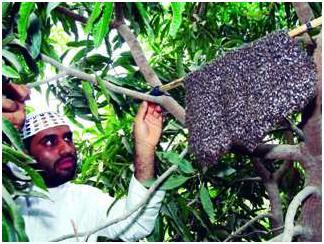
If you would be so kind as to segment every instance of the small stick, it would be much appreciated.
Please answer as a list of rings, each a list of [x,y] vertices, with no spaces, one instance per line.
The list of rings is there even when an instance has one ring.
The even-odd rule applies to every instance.
[[[290,37],[294,37],[301,34],[305,32],[310,28],[314,28],[320,26],[322,23],[322,17],[318,17],[320,18],[317,18],[308,23],[302,25],[288,32],[288,34]]]

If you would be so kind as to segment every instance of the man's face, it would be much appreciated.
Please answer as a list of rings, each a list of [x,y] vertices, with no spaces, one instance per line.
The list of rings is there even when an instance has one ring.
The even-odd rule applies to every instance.
[[[62,184],[70,180],[74,177],[76,170],[76,161],[77,159],[76,150],[72,140],[72,133],[69,128],[69,127],[65,125],[60,126],[52,127],[39,132],[31,139],[30,148],[30,155],[34,157],[37,162],[37,168],[41,170],[41,172],[48,187],[54,187]]]

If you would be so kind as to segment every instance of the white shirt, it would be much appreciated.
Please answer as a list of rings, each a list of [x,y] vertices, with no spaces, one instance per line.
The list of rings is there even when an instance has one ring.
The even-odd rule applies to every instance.
[[[86,185],[76,184],[69,182],[54,188],[48,188],[48,193],[49,199],[45,199],[33,197],[21,197],[16,200],[21,209],[25,223],[26,231],[30,241],[48,241],[66,234],[74,234],[73,227],[71,220],[74,222],[77,232],[79,233],[91,230],[107,222],[123,215],[128,211],[133,209],[146,195],[148,190],[133,176],[130,183],[127,198],[120,199],[115,202],[107,215],[107,210],[115,200],[107,194],[94,187]],[[136,241],[150,234],[154,228],[155,220],[159,212],[165,193],[164,191],[156,191],[139,215],[138,213],[142,208],[124,220],[108,227],[103,230],[91,235],[88,241],[96,241],[98,235],[106,236],[111,239],[121,239],[125,241]],[[79,241],[84,241],[86,237],[79,237]],[[76,241],[75,237],[66,241]]]

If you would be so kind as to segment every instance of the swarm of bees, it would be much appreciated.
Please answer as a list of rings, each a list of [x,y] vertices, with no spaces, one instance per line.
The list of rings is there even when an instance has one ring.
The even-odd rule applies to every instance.
[[[209,164],[216,163],[223,154],[229,151],[232,145],[240,145],[252,152],[270,130],[287,116],[296,111],[301,111],[315,95],[316,72],[314,63],[311,57],[307,55],[301,46],[284,31],[280,31],[268,35],[252,43],[246,45],[234,51],[229,52],[205,66],[201,69],[188,74],[184,81],[186,92],[186,125],[189,131],[189,147],[201,164]]]

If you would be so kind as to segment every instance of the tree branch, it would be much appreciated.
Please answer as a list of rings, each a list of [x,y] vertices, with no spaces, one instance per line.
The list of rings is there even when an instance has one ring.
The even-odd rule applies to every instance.
[[[280,167],[273,173],[273,178],[275,182],[280,183],[281,179],[287,170],[291,168],[293,165],[293,161],[288,160],[284,160],[284,161]],[[284,133],[284,137],[286,138],[287,142],[287,143],[292,145],[294,143],[294,139],[293,134],[291,131],[287,131],[285,132]]]
[[[278,145],[274,144],[262,144],[264,145],[260,145],[253,151],[252,155],[255,156],[267,159],[288,160],[299,161],[303,159],[300,149],[301,145],[288,145],[282,144]]]
[[[258,158],[253,158],[253,162],[255,171],[261,176],[262,180],[267,192],[270,203],[271,209],[272,221],[271,219],[272,228],[278,229],[277,228],[283,225],[283,212],[281,203],[280,199],[280,195],[278,186],[278,182],[274,180],[273,175],[264,165],[264,163]],[[276,234],[281,230],[279,229],[275,231],[275,235]]]
[[[308,235],[310,232],[310,230],[300,225],[298,225],[293,228],[293,233],[292,237],[302,235]],[[269,240],[269,242],[282,242],[283,233]]]
[[[78,14],[77,14],[70,10],[66,8],[61,6],[58,6],[53,10],[58,12],[60,13],[70,17],[76,21],[80,22],[84,24],[88,23],[87,22],[87,18],[84,17]]]
[[[295,215],[300,204],[309,196],[313,194],[320,195],[322,194],[318,188],[319,187],[311,186],[307,186],[295,196],[291,203],[289,204],[285,220],[285,228],[283,234],[282,241],[285,242],[291,242],[294,232],[294,223]]]
[[[78,233],[79,238],[81,236],[91,235],[114,224],[119,222],[125,219],[130,216],[147,203],[153,194],[164,180],[168,177],[175,171],[179,168],[175,165],[173,165],[158,178],[148,190],[146,195],[144,197],[141,202],[140,202],[132,209],[120,217],[112,220],[102,225],[98,226],[91,230],[90,231]],[[62,241],[71,238],[72,238],[76,235],[74,234],[67,234],[52,240],[49,242],[53,242]]]
[[[292,3],[294,7],[298,17],[299,21],[303,24],[304,24],[310,21],[315,18],[315,17],[312,10],[307,2],[294,2],[296,3]],[[311,51],[313,50],[314,42],[308,33],[304,33],[302,36],[304,40],[308,47],[308,50]]]
[[[97,84],[96,78],[95,77],[91,75],[71,67],[62,65],[62,64],[51,58],[43,54],[41,54],[41,58],[43,61],[48,63],[54,66],[67,75],[72,76],[78,78],[82,80],[86,80],[92,82],[93,84]],[[149,95],[129,89],[117,86],[107,81],[103,81],[108,89],[119,94],[123,94],[137,99],[145,100],[159,104],[163,105],[163,96],[153,96]]]
[[[238,153],[244,155],[249,155],[251,156],[258,157],[266,159],[289,160],[300,161],[304,158],[301,152],[301,148],[304,144],[302,143],[297,145],[277,144],[261,144],[251,153],[248,152],[244,147],[236,145],[233,146],[231,150],[234,153]]]
[[[54,76],[48,79],[41,81],[37,82],[29,83],[27,85],[28,88],[32,88],[40,86],[44,84],[47,84],[52,81],[55,81],[68,75],[66,74],[64,70],[62,73],[61,71],[61,73]]]
[[[271,176],[271,172],[265,167],[260,158],[253,157],[255,158],[252,159],[254,167],[254,168],[258,175],[260,175],[260,176],[263,181],[264,182],[270,180]]]
[[[162,85],[158,77],[149,64],[146,58],[139,42],[128,26],[126,24],[122,24],[117,27],[119,33],[127,43],[130,49],[132,55],[136,63],[144,77],[147,82],[153,87]],[[185,123],[185,111],[183,107],[179,105],[177,101],[170,96],[163,96],[163,104],[165,108],[183,124]]]
[[[294,2],[292,3],[296,11],[298,18],[302,24],[304,24],[311,20],[315,18],[315,17],[311,8],[307,2]]]
[[[273,216],[270,214],[261,214],[250,220],[242,226],[239,228],[232,234],[224,240],[224,242],[228,242],[229,240],[233,238],[239,234],[255,222],[259,220],[259,219],[266,218],[270,218]]]

